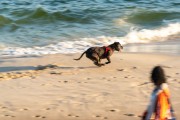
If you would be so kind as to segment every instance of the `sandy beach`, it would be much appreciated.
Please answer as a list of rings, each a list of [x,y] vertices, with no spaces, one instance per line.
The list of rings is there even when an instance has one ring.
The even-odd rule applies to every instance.
[[[151,82],[150,77],[152,69],[157,65],[161,65],[165,71],[171,94],[171,99],[177,118],[180,118],[180,17],[180,0],[83,0],[0,0],[0,96],[0,120],[140,120],[142,115],[147,108],[154,85]],[[123,50],[120,52],[115,51],[111,57],[111,63],[101,67],[95,66],[92,61],[84,56],[79,62],[72,59],[79,58],[84,51],[91,47],[98,47],[109,46],[118,41],[123,46]],[[108,54],[109,48],[106,48],[104,56]],[[102,64],[108,61],[102,60]]]
[[[149,102],[150,96],[153,86],[149,79],[150,73],[152,69],[155,65],[162,65],[167,75],[169,87],[170,87],[172,103],[175,110],[177,118],[180,118],[180,96],[179,92],[180,86],[180,56],[154,54],[132,53],[114,53],[111,58],[113,63],[100,67],[95,66],[88,58],[84,57],[79,61],[74,61],[73,58],[78,58],[81,54],[59,54],[35,57],[4,58],[0,60],[0,95],[1,93],[0,102],[0,120],[79,120],[139,120],[138,115],[142,114],[146,108]],[[105,62],[106,60],[101,61]]]

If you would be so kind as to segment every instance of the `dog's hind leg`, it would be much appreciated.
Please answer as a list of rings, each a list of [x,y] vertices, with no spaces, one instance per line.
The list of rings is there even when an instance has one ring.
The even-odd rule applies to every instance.
[[[102,66],[106,65],[105,64],[101,63],[101,59],[99,58],[98,64]]]
[[[94,60],[94,64],[100,67],[105,65],[106,64],[102,64],[100,61],[102,60]]]
[[[93,61],[95,62],[93,63],[99,67],[103,66],[96,61]]]
[[[95,56],[92,60],[92,57],[91,59],[94,63],[96,65],[100,67],[102,66],[99,61]]]
[[[91,55],[87,54],[86,57],[93,61],[94,64],[100,67],[105,64],[101,64],[101,59],[99,57],[97,53],[92,53]]]
[[[91,56],[91,58],[90,58],[94,63],[96,65],[100,67],[103,65],[100,63],[101,61],[99,57],[95,54],[96,55]]]

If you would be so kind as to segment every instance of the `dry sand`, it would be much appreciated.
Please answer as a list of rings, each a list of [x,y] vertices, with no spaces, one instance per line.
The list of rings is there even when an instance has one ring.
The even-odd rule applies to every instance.
[[[171,92],[172,102],[178,118],[180,118],[180,96],[179,92],[180,88],[180,56],[176,56],[152,54],[142,54],[138,53],[134,54],[126,53],[116,53],[111,57],[112,63],[102,67],[96,67],[91,61],[84,57],[79,61],[74,61],[73,58],[77,58],[81,54],[73,54],[65,55],[59,54],[40,57],[22,58],[5,58],[0,60],[0,120],[78,120],[140,120],[137,116],[142,114],[148,105],[150,96],[153,86],[149,79],[150,72],[155,65],[162,65],[166,72]],[[101,61],[105,62],[106,60]]]

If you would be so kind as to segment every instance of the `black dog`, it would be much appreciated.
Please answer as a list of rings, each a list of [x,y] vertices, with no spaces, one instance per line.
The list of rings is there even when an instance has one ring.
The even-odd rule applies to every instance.
[[[80,60],[85,53],[86,53],[86,57],[93,61],[95,65],[99,66],[99,67],[103,65],[106,65],[101,63],[101,59],[105,59],[105,58],[109,61],[105,63],[107,64],[111,63],[110,57],[116,49],[116,51],[121,51],[119,50],[123,49],[123,45],[122,47],[121,44],[118,42],[114,42],[114,43],[106,47],[107,46],[99,47],[92,47],[87,50],[84,52],[82,54],[78,59],[73,59],[76,60]]]

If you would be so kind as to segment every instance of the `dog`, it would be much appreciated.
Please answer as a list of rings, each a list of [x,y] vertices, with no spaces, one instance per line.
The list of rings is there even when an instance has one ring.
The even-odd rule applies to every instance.
[[[86,57],[93,61],[95,65],[99,66],[100,67],[106,64],[112,63],[111,62],[110,56],[113,54],[114,51],[121,51],[122,48],[123,50],[123,46],[118,42],[114,42],[114,43],[107,46],[99,47],[91,47],[84,52],[83,52],[79,58],[73,60],[79,60],[84,56],[82,55],[86,54]],[[101,63],[101,59],[105,59],[106,58],[108,62],[105,62],[105,64]]]

